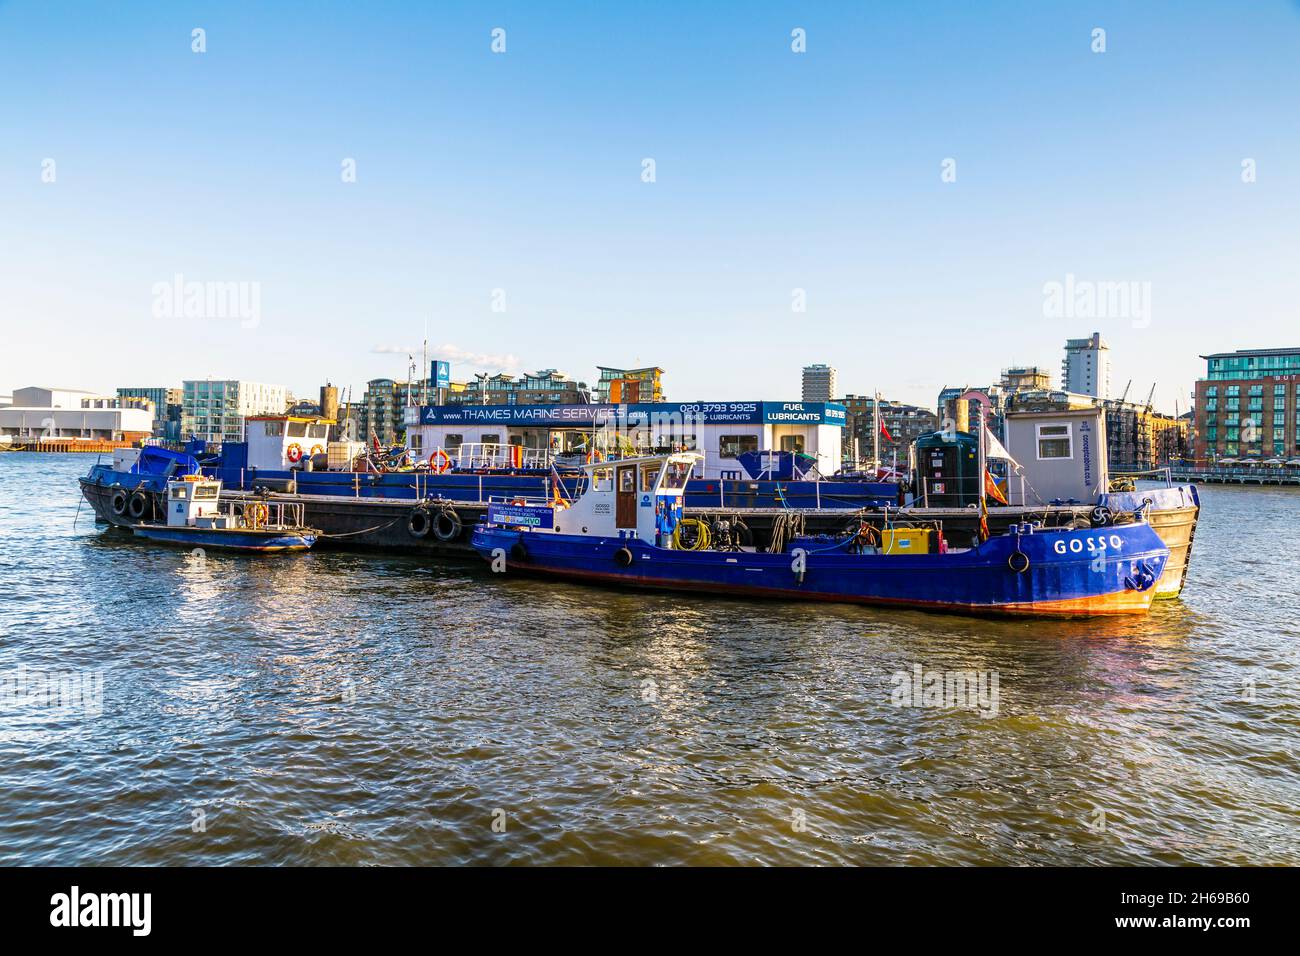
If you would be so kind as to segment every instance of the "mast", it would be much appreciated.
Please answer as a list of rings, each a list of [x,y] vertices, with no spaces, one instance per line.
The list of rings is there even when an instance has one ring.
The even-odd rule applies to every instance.
[[[873,398],[873,419],[874,423],[873,432],[873,469],[878,471],[880,466],[879,444],[880,428],[879,403],[880,399],[879,392],[875,390]]]

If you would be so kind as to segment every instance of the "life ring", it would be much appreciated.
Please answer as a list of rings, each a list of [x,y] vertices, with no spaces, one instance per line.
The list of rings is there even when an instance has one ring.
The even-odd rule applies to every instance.
[[[118,489],[112,494],[110,505],[113,514],[120,517],[126,513],[129,496],[127,492],[123,489]]]
[[[128,504],[128,512],[131,518],[136,519],[142,519],[148,507],[149,502],[148,498],[144,492],[137,490],[130,498]]]
[[[313,457],[324,453],[325,450],[320,444],[316,444],[311,447],[310,454]]]
[[[1009,569],[1018,574],[1023,574],[1030,568],[1030,560],[1027,554],[1019,550],[1015,550],[1008,558],[1007,562]]]
[[[433,525],[428,511],[421,507],[416,507],[409,513],[407,524],[409,534],[416,539],[421,539],[427,536]]]
[[[447,542],[453,541],[461,535],[463,528],[463,523],[456,511],[451,508],[445,508],[435,515],[432,522],[432,529],[434,534],[440,541]]]
[[[449,454],[444,450],[440,448],[430,454],[428,461],[430,469],[436,474],[440,474],[444,473],[450,469],[452,464]]]
[[[615,563],[624,568],[630,567],[634,559],[632,552],[627,547],[621,547],[614,554],[614,559]]]
[[[290,444],[286,450],[286,456],[289,462],[296,463],[302,459],[303,455],[303,450],[300,444],[295,442]]]
[[[265,525],[268,515],[268,511],[267,507],[264,503],[254,501],[246,504],[244,512],[244,519],[247,527],[255,530]]]

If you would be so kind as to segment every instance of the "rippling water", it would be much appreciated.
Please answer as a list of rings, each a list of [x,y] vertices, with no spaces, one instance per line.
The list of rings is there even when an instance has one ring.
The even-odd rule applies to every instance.
[[[89,457],[0,455],[0,720],[0,864],[902,863],[947,864],[1300,863],[1300,692],[1296,665],[1300,490],[1207,487],[1187,592],[1142,620],[1027,623],[845,607],[652,596],[494,576],[474,565],[340,552],[274,557],[205,556],[140,544],[96,527],[74,484]],[[998,675],[997,711],[895,705],[893,674],[975,669]],[[80,706],[14,694],[53,674],[82,677]]]

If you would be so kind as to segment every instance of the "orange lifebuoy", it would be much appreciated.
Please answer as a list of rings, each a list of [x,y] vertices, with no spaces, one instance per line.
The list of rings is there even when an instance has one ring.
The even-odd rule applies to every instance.
[[[312,446],[310,454],[314,457],[320,454],[324,453],[325,449],[319,444],[316,444]]]
[[[296,442],[289,445],[286,450],[286,458],[292,463],[297,463],[303,458],[303,448]]]
[[[428,459],[430,468],[437,474],[445,473],[451,466],[451,461],[450,457],[441,447],[431,454]]]

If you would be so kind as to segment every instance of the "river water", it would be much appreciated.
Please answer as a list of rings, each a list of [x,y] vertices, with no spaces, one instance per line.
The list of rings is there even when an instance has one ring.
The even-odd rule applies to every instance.
[[[0,455],[0,864],[961,864],[1300,863],[1300,684],[1297,680],[1300,489],[1206,487],[1187,591],[1142,619],[1066,622],[991,621],[905,611],[636,594],[493,575],[477,565],[338,551],[279,557],[208,556],[143,544],[97,527],[75,484],[88,456]],[[906,699],[935,673],[972,672],[984,696]]]

